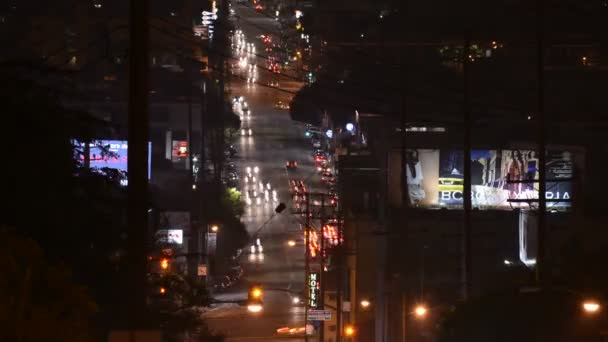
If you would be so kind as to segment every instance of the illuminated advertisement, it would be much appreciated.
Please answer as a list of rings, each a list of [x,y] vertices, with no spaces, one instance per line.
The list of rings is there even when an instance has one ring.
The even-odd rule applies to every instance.
[[[308,307],[311,309],[316,309],[319,307],[320,293],[320,272],[309,272],[307,281],[308,289]]]
[[[167,230],[165,229],[161,229],[163,230],[158,230],[155,235],[158,242],[160,243],[175,244],[179,244],[179,245],[183,244],[183,230],[179,229],[171,229]]]
[[[174,141],[176,140],[172,141],[172,161],[177,162],[175,161],[180,161],[188,157],[188,142],[186,141]]]
[[[126,176],[128,169],[128,142],[121,140],[101,140],[90,144],[90,168],[100,170],[106,168],[118,170]],[[151,179],[151,141],[148,144],[148,179]],[[84,143],[73,141],[74,145],[80,148],[84,148]],[[84,161],[84,155],[81,154],[79,157],[82,162]],[[126,185],[126,178],[125,181],[123,185]]]
[[[536,152],[532,150],[480,150],[471,150],[471,175],[472,203],[475,208],[529,208],[537,203],[538,196],[538,166],[539,162]],[[407,189],[410,207],[462,207],[463,202],[464,172],[464,154],[462,150],[437,150],[420,149],[407,151],[406,165]],[[574,153],[561,150],[548,150],[546,160],[546,196],[548,209],[570,207],[572,198],[572,180],[574,172]]]

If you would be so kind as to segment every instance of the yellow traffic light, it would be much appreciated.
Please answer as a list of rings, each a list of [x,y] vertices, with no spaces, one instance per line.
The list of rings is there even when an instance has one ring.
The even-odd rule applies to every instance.
[[[161,269],[166,270],[168,269],[169,265],[169,260],[165,258],[163,258],[160,263]]]
[[[250,291],[251,298],[255,299],[259,299],[262,297],[263,293],[262,289],[260,287],[256,286],[254,286]]]
[[[349,337],[354,336],[355,334],[355,330],[354,326],[350,325],[346,325],[344,328],[344,336]]]

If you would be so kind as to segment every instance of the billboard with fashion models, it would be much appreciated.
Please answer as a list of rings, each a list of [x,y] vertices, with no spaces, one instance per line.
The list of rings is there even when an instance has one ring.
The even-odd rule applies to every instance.
[[[538,198],[539,160],[535,150],[507,149],[503,150],[477,149],[471,151],[470,167],[471,171],[472,205],[478,208],[533,208],[537,206]],[[462,150],[448,149],[437,150],[423,149],[411,149],[406,152],[405,172],[407,183],[408,204],[413,207],[430,207],[461,208],[463,203],[464,173],[464,154]],[[574,153],[566,150],[547,150],[545,171],[547,208],[551,209],[566,208],[571,206],[573,186],[572,184],[575,171]]]

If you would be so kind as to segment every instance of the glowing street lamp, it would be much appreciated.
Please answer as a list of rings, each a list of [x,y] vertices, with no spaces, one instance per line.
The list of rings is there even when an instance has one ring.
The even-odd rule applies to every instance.
[[[600,305],[597,301],[591,300],[587,300],[582,303],[583,310],[587,313],[590,314],[594,314],[600,311],[601,306]]]
[[[288,246],[293,247],[297,244],[296,243],[294,240],[290,240],[287,242]]]
[[[426,316],[428,310],[427,309],[424,305],[417,305],[414,311],[415,315],[419,318],[422,318]]]
[[[364,299],[362,300],[361,300],[360,304],[363,309],[368,309],[371,304],[369,300]]]
[[[215,224],[211,226],[210,229],[211,232],[216,233],[219,231],[219,226]]]

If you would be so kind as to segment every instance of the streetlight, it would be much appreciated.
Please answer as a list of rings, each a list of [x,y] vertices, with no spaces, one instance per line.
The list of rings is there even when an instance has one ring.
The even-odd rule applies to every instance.
[[[589,314],[593,314],[598,313],[601,307],[599,303],[597,301],[593,300],[587,300],[582,303],[583,310],[587,313]]]
[[[371,304],[369,300],[365,299],[361,300],[360,304],[363,309],[368,309]]]
[[[210,227],[211,232],[217,233],[219,230],[219,226],[215,224]]]
[[[415,315],[419,318],[424,318],[422,317],[426,316],[428,310],[427,309],[424,305],[417,305],[414,311]]]
[[[288,240],[287,244],[288,244],[289,247],[294,247],[296,244],[297,243],[293,240]]]

